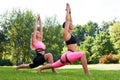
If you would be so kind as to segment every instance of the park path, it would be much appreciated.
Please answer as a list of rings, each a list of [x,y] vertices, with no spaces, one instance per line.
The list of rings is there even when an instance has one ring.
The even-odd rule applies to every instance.
[[[92,64],[88,65],[89,70],[90,69],[97,70],[120,70],[120,64]],[[82,65],[67,65],[65,66],[64,66],[58,69],[78,69],[82,68]]]

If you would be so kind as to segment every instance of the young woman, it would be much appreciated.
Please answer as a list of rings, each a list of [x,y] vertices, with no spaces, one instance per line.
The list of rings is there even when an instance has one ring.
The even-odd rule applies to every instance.
[[[45,51],[46,47],[44,43],[42,41],[43,36],[42,25],[41,19],[39,15],[36,17],[36,20],[34,26],[34,30],[31,37],[32,38],[31,43],[32,50],[33,48],[36,52],[36,56],[33,61],[32,63],[28,64],[22,64],[18,66],[17,66],[13,69],[15,69],[15,71],[22,68],[34,68],[39,66],[40,65],[44,64],[44,61],[45,63],[47,59],[48,61],[48,63],[52,64],[53,62],[53,57],[51,53],[49,53],[45,54]],[[37,27],[39,21],[40,29],[40,31],[37,31]],[[53,70],[51,71],[56,72],[54,68],[51,69]]]
[[[68,49],[68,51],[63,54],[59,60],[52,64],[48,64],[41,67],[36,70],[39,72],[40,72],[45,69],[54,68],[62,67],[63,66],[69,63],[74,62],[78,60],[80,60],[84,70],[85,74],[89,74],[88,67],[87,66],[87,62],[86,58],[85,53],[81,52],[77,52],[76,50],[77,46],[76,39],[72,33],[73,27],[72,22],[71,11],[70,6],[67,2],[66,7],[66,20],[63,24],[63,29],[64,27],[63,32],[63,36],[64,40],[66,43],[66,45]]]

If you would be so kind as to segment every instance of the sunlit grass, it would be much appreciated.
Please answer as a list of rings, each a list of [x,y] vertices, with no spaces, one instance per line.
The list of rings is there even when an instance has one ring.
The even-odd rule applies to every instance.
[[[119,74],[120,76],[120,70],[90,70],[91,74],[92,75],[88,75],[90,76],[84,74],[83,69],[57,69],[58,73],[59,72],[58,74],[52,73],[50,69],[49,70],[45,70],[41,72],[43,73],[37,73],[35,69],[27,69],[19,70],[15,72],[13,71],[13,67],[2,67],[1,65],[0,70],[0,80],[120,80]]]

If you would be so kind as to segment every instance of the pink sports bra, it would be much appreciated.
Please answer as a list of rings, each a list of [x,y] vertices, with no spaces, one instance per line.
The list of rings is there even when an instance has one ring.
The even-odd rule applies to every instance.
[[[40,48],[44,50],[46,49],[46,48],[45,44],[41,41],[36,41],[38,42],[33,42],[32,44],[35,49],[35,50]]]

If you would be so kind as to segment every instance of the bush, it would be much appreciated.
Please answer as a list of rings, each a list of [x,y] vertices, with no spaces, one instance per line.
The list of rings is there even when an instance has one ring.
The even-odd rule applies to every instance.
[[[8,60],[1,60],[0,58],[0,66],[12,66],[13,65],[11,61],[7,59]]]
[[[114,63],[118,63],[119,61],[119,60],[115,54],[114,56],[111,52],[109,55],[104,55],[99,59],[99,63],[104,64]]]
[[[120,65],[120,54],[120,52],[118,55],[117,53],[117,57],[119,60],[119,61],[118,61]]]

